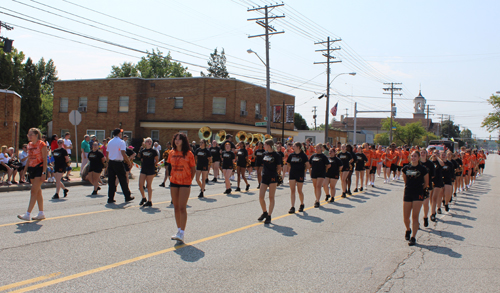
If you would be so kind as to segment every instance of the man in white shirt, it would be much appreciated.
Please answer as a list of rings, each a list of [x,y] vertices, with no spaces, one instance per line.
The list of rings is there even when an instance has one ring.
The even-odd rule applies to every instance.
[[[71,140],[70,141],[71,136],[69,132],[66,132],[64,136],[64,146],[70,158],[71,158],[71,151],[73,147]],[[65,178],[65,179],[69,181],[70,180],[69,177],[71,174],[71,170],[69,167],[66,175]]]
[[[27,148],[28,145],[27,144],[23,144],[22,148],[22,152],[19,155],[19,159],[22,164],[22,167],[20,171],[20,183],[26,183],[25,178],[26,170],[25,165],[26,167],[28,157]]]
[[[131,193],[128,186],[125,169],[124,162],[131,167],[132,163],[126,154],[126,149],[127,147],[124,141],[121,139],[123,130],[116,128],[112,133],[114,137],[109,142],[107,146],[106,153],[106,158],[108,162],[107,171],[108,169],[108,204],[111,204],[115,202],[114,198],[116,190],[116,178],[118,178],[122,191],[125,197],[126,202],[133,200],[135,197],[131,196]]]
[[[162,147],[161,149],[161,145],[157,142],[155,142],[153,148],[157,150],[158,154],[159,158],[160,156]]]

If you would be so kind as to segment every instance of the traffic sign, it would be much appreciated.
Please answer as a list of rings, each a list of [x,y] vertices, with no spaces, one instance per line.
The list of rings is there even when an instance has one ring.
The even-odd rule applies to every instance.
[[[255,126],[267,126],[267,122],[257,122],[256,121]]]
[[[72,125],[76,125],[75,126],[80,124],[82,119],[81,114],[81,113],[76,110],[72,110],[69,115],[69,120]]]

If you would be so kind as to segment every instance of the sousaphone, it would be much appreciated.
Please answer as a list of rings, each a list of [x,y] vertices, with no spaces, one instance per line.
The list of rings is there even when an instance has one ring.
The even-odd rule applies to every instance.
[[[209,140],[212,136],[212,132],[210,128],[211,127],[206,126],[201,128],[200,127],[198,134],[200,139]]]
[[[244,131],[239,131],[236,135],[236,141],[237,143],[242,142],[240,141],[246,142],[246,141],[248,138],[248,134]]]
[[[220,130],[216,135],[215,139],[217,143],[218,144],[219,144],[223,143],[226,139],[226,134],[225,130]]]

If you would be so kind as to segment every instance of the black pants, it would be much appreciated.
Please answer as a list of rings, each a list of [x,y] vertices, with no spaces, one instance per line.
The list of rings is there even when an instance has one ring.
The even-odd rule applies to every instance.
[[[127,181],[125,168],[123,162],[113,161],[109,161],[108,166],[108,200],[113,200],[116,192],[116,188],[115,181],[117,176],[123,193],[126,199],[130,198],[131,193],[129,189]]]

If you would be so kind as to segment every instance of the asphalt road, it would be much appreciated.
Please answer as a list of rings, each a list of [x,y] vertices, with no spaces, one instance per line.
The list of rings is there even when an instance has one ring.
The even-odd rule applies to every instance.
[[[29,199],[28,191],[0,193],[0,291],[24,292],[34,290],[40,292],[167,292],[379,292],[497,292],[500,287],[500,244],[498,207],[500,203],[498,191],[499,155],[489,155],[485,173],[467,193],[458,195],[449,212],[439,216],[438,222],[420,230],[417,236],[417,246],[409,247],[404,239],[405,230],[402,217],[403,182],[385,184],[377,177],[376,186],[342,200],[339,196],[335,204],[323,202],[320,208],[313,208],[314,197],[310,180],[305,184],[306,212],[289,215],[290,202],[288,185],[278,188],[272,224],[267,226],[255,221],[261,213],[256,180],[251,180],[251,191],[224,195],[224,182],[208,185],[205,199],[198,199],[199,188],[193,185],[188,206],[188,220],[185,238],[186,245],[178,246],[170,238],[176,230],[168,188],[157,187],[162,178],[154,178],[153,208],[139,208],[137,180],[131,180],[130,187],[137,200],[125,205],[122,194],[117,194],[115,206],[106,204],[107,187],[103,188],[100,196],[91,196],[92,186],[73,186],[67,199],[49,200],[55,190],[44,188],[46,220],[21,224],[15,216],[24,212]]]

